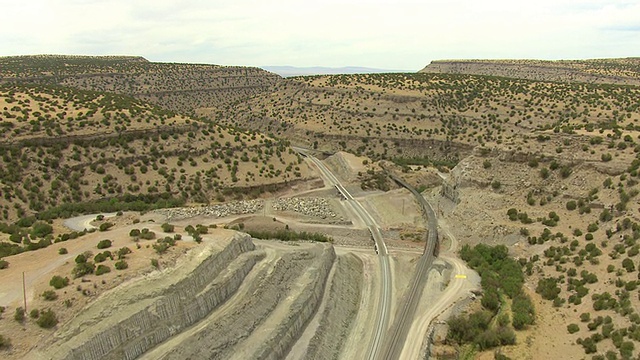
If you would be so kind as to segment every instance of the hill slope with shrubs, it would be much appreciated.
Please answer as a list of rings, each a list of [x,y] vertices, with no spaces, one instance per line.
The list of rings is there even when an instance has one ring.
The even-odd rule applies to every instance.
[[[246,196],[257,196],[261,192],[308,176],[308,169],[285,142],[252,132],[240,131],[171,112],[127,96],[52,86],[3,84],[0,88],[0,141],[1,220],[9,222],[35,215],[42,219],[65,217],[78,213],[96,211],[143,210],[147,207],[162,207],[193,203],[205,203]]]

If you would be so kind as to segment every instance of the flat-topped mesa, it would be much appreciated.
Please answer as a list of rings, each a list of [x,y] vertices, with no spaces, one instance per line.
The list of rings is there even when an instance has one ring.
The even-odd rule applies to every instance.
[[[542,81],[559,82],[576,82],[627,85],[640,85],[640,58],[623,58],[617,59],[569,60],[559,60],[555,61],[543,60],[485,60],[475,59],[441,60],[433,61],[419,72],[426,73],[459,74],[494,76]]]
[[[193,112],[197,109],[215,107],[231,103],[270,90],[282,77],[255,67],[227,66],[204,64],[188,64],[151,62],[141,57],[129,56],[108,56],[102,57],[84,56],[40,55],[32,56],[0,57],[0,83],[31,83],[57,85],[85,90],[108,92],[127,95],[156,104],[166,109],[179,112]]]

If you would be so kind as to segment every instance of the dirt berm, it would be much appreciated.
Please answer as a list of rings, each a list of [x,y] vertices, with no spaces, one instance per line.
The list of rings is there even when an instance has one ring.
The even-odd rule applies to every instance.
[[[173,268],[152,273],[142,278],[122,285],[105,294],[60,328],[52,337],[29,354],[28,358],[35,359],[133,359],[203,318],[233,295],[255,264],[265,257],[265,251],[257,251],[249,235],[229,231],[219,230],[196,250],[190,252]]]

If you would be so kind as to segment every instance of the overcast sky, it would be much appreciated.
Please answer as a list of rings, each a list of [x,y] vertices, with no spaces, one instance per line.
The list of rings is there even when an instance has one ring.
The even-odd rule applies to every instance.
[[[261,66],[270,65],[315,66],[362,66],[398,70],[419,70],[432,60],[459,58],[507,58],[574,59],[640,56],[640,0],[543,0],[529,1],[463,0],[195,0],[0,0],[0,55],[47,54],[108,55],[140,55],[152,61]]]

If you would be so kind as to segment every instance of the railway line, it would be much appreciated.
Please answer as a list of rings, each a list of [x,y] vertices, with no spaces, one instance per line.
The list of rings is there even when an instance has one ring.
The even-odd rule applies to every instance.
[[[427,217],[428,233],[423,254],[418,262],[411,284],[400,306],[393,325],[390,330],[390,334],[381,354],[381,359],[389,360],[392,359],[399,359],[410,327],[413,319],[426,282],[428,277],[428,272],[434,261],[439,247],[438,243],[437,222],[435,213],[430,205],[419,192],[401,178],[388,172],[389,176],[400,185],[406,188],[414,195],[422,210],[423,216]]]

